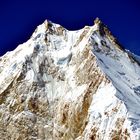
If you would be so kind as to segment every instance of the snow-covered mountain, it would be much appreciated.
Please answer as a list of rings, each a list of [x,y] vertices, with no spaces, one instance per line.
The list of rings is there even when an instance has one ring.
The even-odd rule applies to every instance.
[[[124,49],[120,46],[118,42],[111,34],[107,27],[97,18],[94,25],[90,27],[86,25],[83,29],[75,31],[69,31],[61,26],[46,20],[43,24],[37,27],[37,28],[29,40],[25,43],[20,45],[12,52],[7,52],[4,56],[0,57],[0,139],[3,140],[139,140],[140,138],[140,61],[139,57]]]

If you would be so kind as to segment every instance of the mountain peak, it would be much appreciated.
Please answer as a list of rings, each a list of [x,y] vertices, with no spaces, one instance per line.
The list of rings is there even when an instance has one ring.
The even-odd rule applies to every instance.
[[[107,33],[111,33],[110,32],[106,25],[97,17],[94,21],[94,24],[98,26],[98,29],[102,37],[103,36],[107,34]]]
[[[119,140],[128,139],[137,140],[140,136],[140,77],[140,67],[136,61],[124,50],[119,48],[115,40],[115,39],[105,25],[101,22],[99,18],[96,18],[95,22],[95,26],[83,28],[83,29],[75,31],[70,31],[59,25],[47,20],[41,25],[37,27],[31,38],[26,42],[20,45],[13,51],[0,58],[0,128],[0,137],[3,139],[29,139],[52,140],[89,140],[93,139],[98,140],[110,140],[115,139]]]
[[[100,17],[96,17],[95,21],[94,19],[94,24],[101,24],[103,22],[98,18]]]

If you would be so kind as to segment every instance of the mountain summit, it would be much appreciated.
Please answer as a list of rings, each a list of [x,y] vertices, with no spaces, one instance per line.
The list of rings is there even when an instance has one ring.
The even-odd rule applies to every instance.
[[[5,140],[140,140],[140,60],[135,55],[121,47],[117,40],[103,23],[97,18],[95,22],[94,26],[85,26],[83,29],[75,31],[70,31],[59,25],[47,20],[35,30],[31,37],[27,42],[20,45],[13,51],[7,52],[4,56],[0,57],[0,139]]]

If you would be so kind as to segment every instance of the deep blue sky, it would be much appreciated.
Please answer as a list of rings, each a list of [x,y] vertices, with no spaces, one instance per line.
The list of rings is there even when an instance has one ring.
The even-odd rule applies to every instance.
[[[98,17],[106,24],[124,47],[139,55],[140,55],[140,4],[139,0],[83,0],[85,1],[79,0],[67,0],[63,1],[57,0],[56,1],[52,0],[1,0],[0,3],[0,56],[6,52],[12,50],[17,47],[17,45],[26,41],[27,41],[37,26],[42,23],[46,18],[56,23],[58,23],[70,30],[74,30],[82,28],[86,25],[93,25],[94,18]]]

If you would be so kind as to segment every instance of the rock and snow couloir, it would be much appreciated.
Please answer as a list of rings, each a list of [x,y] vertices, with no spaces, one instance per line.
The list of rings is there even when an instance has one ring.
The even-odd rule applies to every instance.
[[[46,20],[42,25],[38,26],[34,33],[28,41],[18,46],[14,51],[8,52],[0,58],[0,139],[3,140],[139,140],[140,138],[140,63],[139,58],[122,48],[104,24],[98,19],[96,19],[94,26],[85,26],[83,29],[75,31],[69,31],[61,26]]]

